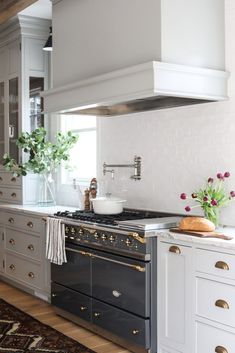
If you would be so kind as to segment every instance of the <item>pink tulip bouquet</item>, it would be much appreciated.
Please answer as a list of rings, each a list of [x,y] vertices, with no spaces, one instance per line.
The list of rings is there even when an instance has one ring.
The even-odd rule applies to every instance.
[[[215,224],[215,226],[218,226],[219,218],[219,214],[220,208],[225,206],[229,204],[235,197],[235,191],[231,191],[227,193],[223,185],[226,179],[230,177],[230,173],[228,172],[223,173],[217,173],[217,177],[215,181],[211,176],[207,181],[205,188],[199,190],[192,193],[189,198],[184,192],[180,196],[181,199],[184,200],[190,199],[195,201],[198,205],[192,206],[187,205],[185,208],[185,212],[190,212],[193,208],[197,207],[201,207],[204,212],[204,216]]]

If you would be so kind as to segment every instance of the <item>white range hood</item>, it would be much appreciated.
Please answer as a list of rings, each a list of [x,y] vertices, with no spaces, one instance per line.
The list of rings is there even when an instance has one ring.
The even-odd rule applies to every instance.
[[[54,0],[53,9],[54,18],[53,51],[54,87],[43,93],[45,113],[53,112],[103,116],[110,116],[215,101],[227,100],[227,82],[229,75],[224,69],[224,43],[223,0],[192,0],[189,7],[188,0],[131,0],[127,2],[123,0],[100,0],[96,2],[89,0],[82,2],[74,0]],[[84,32],[84,19],[92,17],[91,8],[99,12],[99,18],[95,17],[90,20],[90,25]],[[145,11],[144,26],[139,30],[138,17]],[[109,28],[105,28],[105,21],[108,10],[113,26]],[[120,31],[120,22],[125,30],[125,37]],[[116,6],[116,12],[112,13],[112,7]],[[118,45],[121,53],[115,51]],[[201,18],[202,8],[205,14]],[[213,17],[210,13],[213,6]],[[200,25],[195,28],[196,21]],[[135,17],[130,19],[130,14]],[[102,5],[105,10],[101,11]]]

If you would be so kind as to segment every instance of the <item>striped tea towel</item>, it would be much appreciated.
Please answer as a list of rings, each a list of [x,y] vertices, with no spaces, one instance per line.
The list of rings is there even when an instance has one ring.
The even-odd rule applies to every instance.
[[[65,249],[65,227],[61,220],[59,219],[54,218],[50,217],[47,217],[46,222],[47,229],[46,230],[46,258],[51,262],[58,265],[62,265],[65,262],[67,262],[66,254]]]

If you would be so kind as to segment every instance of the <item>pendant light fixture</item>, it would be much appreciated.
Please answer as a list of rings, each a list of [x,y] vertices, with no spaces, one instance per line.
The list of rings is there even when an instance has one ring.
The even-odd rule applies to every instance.
[[[50,33],[48,38],[43,48],[43,50],[48,51],[52,51],[53,47],[52,49],[52,27],[50,27]]]

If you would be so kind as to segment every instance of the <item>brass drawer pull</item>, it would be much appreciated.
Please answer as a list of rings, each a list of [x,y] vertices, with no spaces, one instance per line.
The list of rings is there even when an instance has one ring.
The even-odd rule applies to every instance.
[[[228,353],[227,349],[221,346],[217,346],[215,349],[215,352],[218,353]]]
[[[11,197],[16,198],[17,195],[14,191],[11,195]]]
[[[0,176],[0,182],[4,181],[3,180],[2,176],[1,178]]]
[[[138,335],[139,334],[139,330],[133,329],[132,332],[133,335]]]
[[[31,221],[27,223],[27,226],[31,228],[33,228],[33,221],[32,223]]]
[[[0,192],[0,196],[3,196],[3,192],[1,190]]]
[[[228,271],[229,269],[229,265],[225,262],[221,261],[217,261],[215,265],[215,267],[219,269],[226,270]]]
[[[94,315],[94,317],[98,318],[99,316],[100,318],[100,313],[99,312],[95,312]]]
[[[8,267],[13,271],[15,270],[15,266],[12,264]]]
[[[29,249],[27,250],[34,251],[34,247],[33,244],[29,244],[27,248]]]
[[[12,177],[11,180],[11,182],[16,182],[17,178],[16,180],[16,177]]]
[[[29,272],[28,275],[30,278],[34,278],[35,276],[33,272]]]
[[[84,306],[80,306],[80,311],[86,311],[87,309],[88,308]]]
[[[14,219],[12,217],[8,219],[8,222],[12,224],[14,223]]]
[[[15,245],[15,241],[12,237],[9,241],[9,242],[11,245]]]
[[[229,304],[225,301],[221,299],[220,299],[215,302],[215,306],[225,309],[229,309]]]
[[[177,254],[181,254],[181,251],[179,247],[177,246],[172,246],[169,248],[169,252],[176,253]]]

